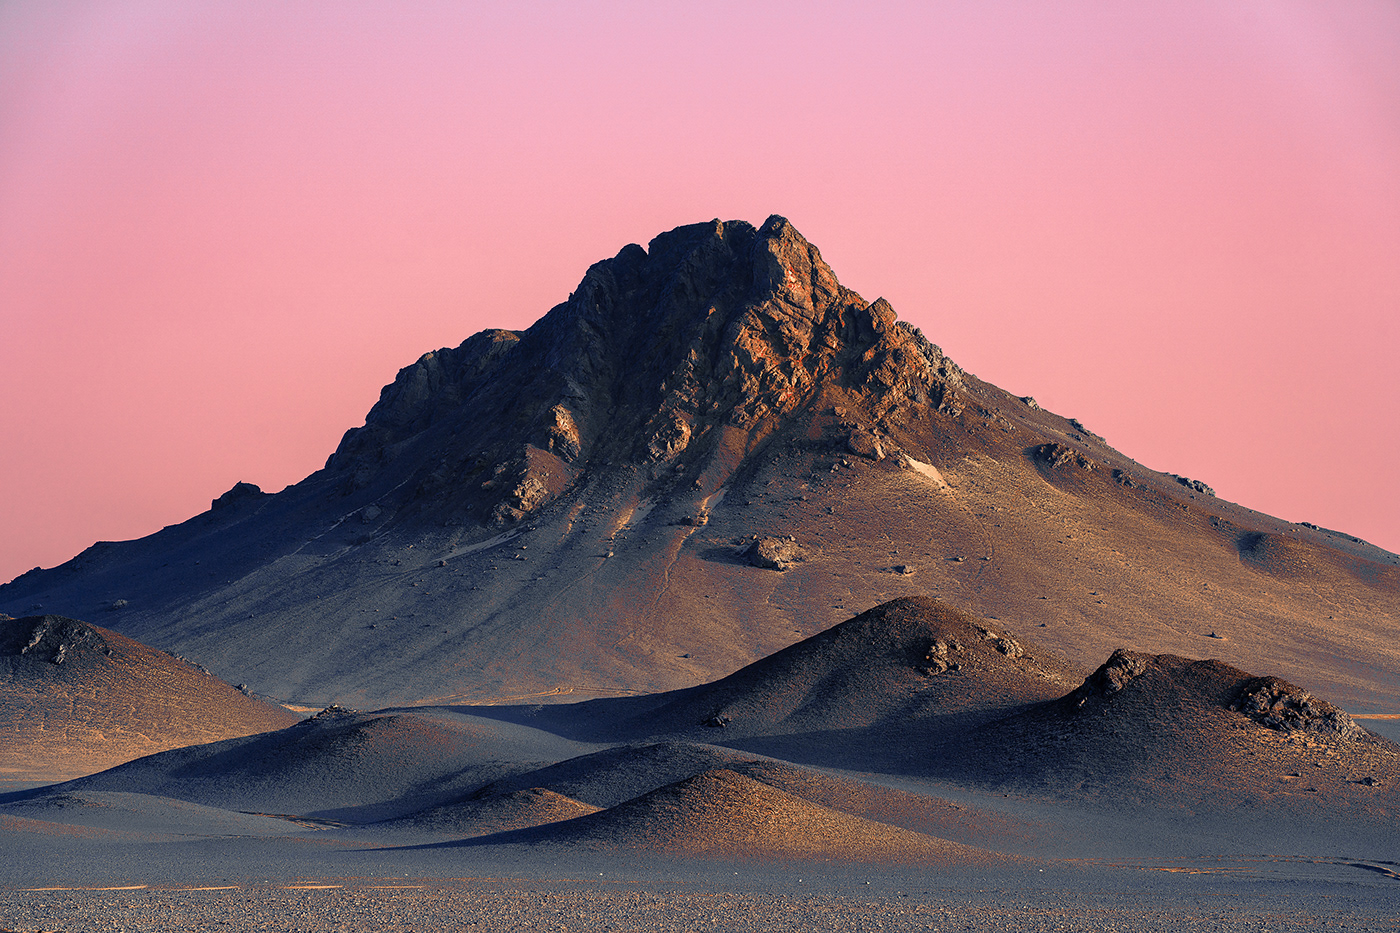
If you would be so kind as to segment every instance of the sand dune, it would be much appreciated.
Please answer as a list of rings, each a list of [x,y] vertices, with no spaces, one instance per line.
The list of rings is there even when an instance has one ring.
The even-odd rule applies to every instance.
[[[557,824],[469,840],[470,845],[541,844],[585,847],[592,849],[647,850],[745,860],[777,859],[790,860],[913,861],[946,864],[1005,860],[985,851],[846,814],[813,803],[727,769],[712,769],[597,813]]]
[[[512,760],[512,745],[488,727],[455,726],[406,713],[368,714],[332,709],[285,730],[151,756],[65,785],[67,789],[85,792],[99,790],[147,793],[229,809],[365,821],[395,817],[441,803],[527,766]]]
[[[558,822],[597,812],[600,808],[541,787],[531,787],[526,789],[495,793],[479,792],[456,802],[429,808],[401,818],[371,824],[369,828],[378,831],[404,831],[434,835],[469,836],[485,835]]]

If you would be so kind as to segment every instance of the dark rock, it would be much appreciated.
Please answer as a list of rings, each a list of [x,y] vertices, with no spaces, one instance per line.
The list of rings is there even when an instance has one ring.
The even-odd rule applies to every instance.
[[[1315,733],[1347,739],[1358,738],[1365,733],[1346,713],[1326,702],[1313,697],[1301,688],[1275,677],[1261,677],[1252,680],[1243,685],[1231,708],[1270,728],[1281,731],[1295,731]]]
[[[1103,437],[1088,429],[1076,418],[1072,418],[1070,421],[1071,426],[1077,431],[1094,439],[1101,442],[1103,441]]]
[[[950,652],[959,652],[963,651],[963,645],[956,640],[950,641],[942,639],[936,639],[930,643],[921,660],[916,667],[920,672],[931,676],[943,673],[950,670],[957,671],[962,665],[950,659]]]
[[[301,721],[297,726],[303,726],[331,724],[347,721],[359,716],[360,712],[354,709],[343,707],[337,704],[333,704],[308,718]],[[239,690],[243,689],[248,685],[240,685]]]
[[[759,536],[745,550],[745,554],[752,566],[782,571],[787,569],[799,556],[799,550],[796,540],[793,536]]]
[[[1080,452],[1063,444],[1055,443],[1045,443],[1034,448],[1034,456],[1041,462],[1053,468],[1059,468],[1068,466],[1089,471],[1094,468],[1093,463]]]
[[[226,492],[211,502],[211,511],[221,511],[245,502],[258,499],[266,495],[257,485],[245,482],[238,482]]]
[[[88,662],[112,655],[111,649],[106,640],[92,626],[80,621],[55,615],[21,618],[8,625],[0,642],[0,656],[18,656],[32,661],[45,662],[54,665],[77,662]]]
[[[884,459],[886,455],[881,439],[868,429],[858,427],[851,430],[846,439],[846,449],[859,456],[878,461]]]
[[[1215,496],[1215,492],[1212,487],[1199,480],[1192,479],[1174,474],[1168,474],[1179,484],[1187,488],[1204,494],[1213,497]]]
[[[1082,707],[1093,700],[1109,697],[1121,691],[1132,680],[1146,672],[1150,658],[1147,656],[1131,653],[1123,649],[1117,649],[1071,696],[1075,706]]]
[[[998,652],[1010,658],[1019,658],[1023,656],[1024,652],[1022,647],[1018,642],[1013,639],[1004,637],[996,638],[994,646]]]

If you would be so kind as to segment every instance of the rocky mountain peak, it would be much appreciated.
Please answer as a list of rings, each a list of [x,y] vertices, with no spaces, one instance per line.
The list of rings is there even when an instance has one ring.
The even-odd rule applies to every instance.
[[[870,303],[841,285],[818,251],[784,217],[772,216],[758,229],[743,221],[713,222],[677,228],[592,266],[572,295],[523,333],[496,330],[477,333],[458,347],[425,354],[384,389],[362,428],[349,431],[326,465],[350,492],[410,473],[418,495],[457,500],[481,519],[507,525],[556,496],[590,466],[706,461],[721,445],[749,449],[795,412],[814,404],[824,388],[841,386],[875,419],[904,404],[953,405],[962,372],[916,330],[898,322],[894,310],[882,298]]]

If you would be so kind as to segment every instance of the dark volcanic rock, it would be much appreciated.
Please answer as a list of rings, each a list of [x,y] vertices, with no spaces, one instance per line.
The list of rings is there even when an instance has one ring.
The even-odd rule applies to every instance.
[[[1199,492],[1209,496],[1215,497],[1215,492],[1212,487],[1199,480],[1192,479],[1174,474],[1169,474],[1178,484],[1196,492]]]
[[[1085,470],[1093,470],[1093,464],[1080,452],[1064,445],[1056,443],[1046,443],[1035,448],[1034,454],[1037,459],[1051,467],[1057,468],[1069,466]]]
[[[110,656],[112,651],[106,639],[91,626],[83,622],[54,615],[46,615],[17,620],[0,628],[0,658],[5,658],[10,665],[39,664],[89,666],[99,658]]]
[[[1150,657],[1132,653],[1119,648],[1110,658],[1087,679],[1082,686],[1071,695],[1076,706],[1081,707],[1092,700],[1111,696],[1121,691],[1133,679],[1147,671]]]
[[[745,554],[753,566],[783,571],[798,557],[799,548],[795,538],[791,536],[760,536],[746,548]]]
[[[257,485],[245,482],[238,482],[231,489],[212,501],[211,509],[216,511],[226,509],[244,502],[258,499],[266,495]]]
[[[1364,732],[1347,714],[1329,703],[1313,697],[1301,688],[1275,677],[1262,677],[1250,681],[1241,687],[1239,697],[1230,707],[1271,728],[1282,731],[1316,732],[1346,738],[1358,738]]]

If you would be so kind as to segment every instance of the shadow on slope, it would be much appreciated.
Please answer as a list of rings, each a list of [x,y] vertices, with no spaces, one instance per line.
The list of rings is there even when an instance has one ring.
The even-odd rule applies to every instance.
[[[502,778],[452,802],[410,816],[369,826],[363,829],[440,834],[477,835],[562,820],[604,808],[615,807],[667,786],[719,768],[734,772],[809,802],[862,818],[971,845],[1020,846],[1049,832],[1049,828],[930,796],[826,774],[723,748],[674,741],[616,747]]]
[[[0,804],[0,815],[66,826],[79,826],[95,829],[156,834],[266,836],[284,835],[306,832],[308,827],[270,815],[236,812],[148,794],[115,792],[66,792],[60,791]]]
[[[480,792],[451,803],[429,808],[410,815],[373,824],[369,828],[375,831],[397,832],[435,836],[449,835],[454,837],[487,835],[564,821],[599,811],[598,807],[542,787],[529,788],[488,794]]]
[[[231,810],[300,815],[348,821],[369,821],[395,817],[447,801],[535,763],[517,760],[518,732],[492,724],[454,723],[404,713],[368,714],[332,708],[290,728],[260,735],[160,753],[57,787],[69,792],[114,791],[150,794]],[[556,754],[565,755],[582,750],[578,744],[555,739]],[[24,799],[54,790],[50,788],[10,795],[9,800]]]

